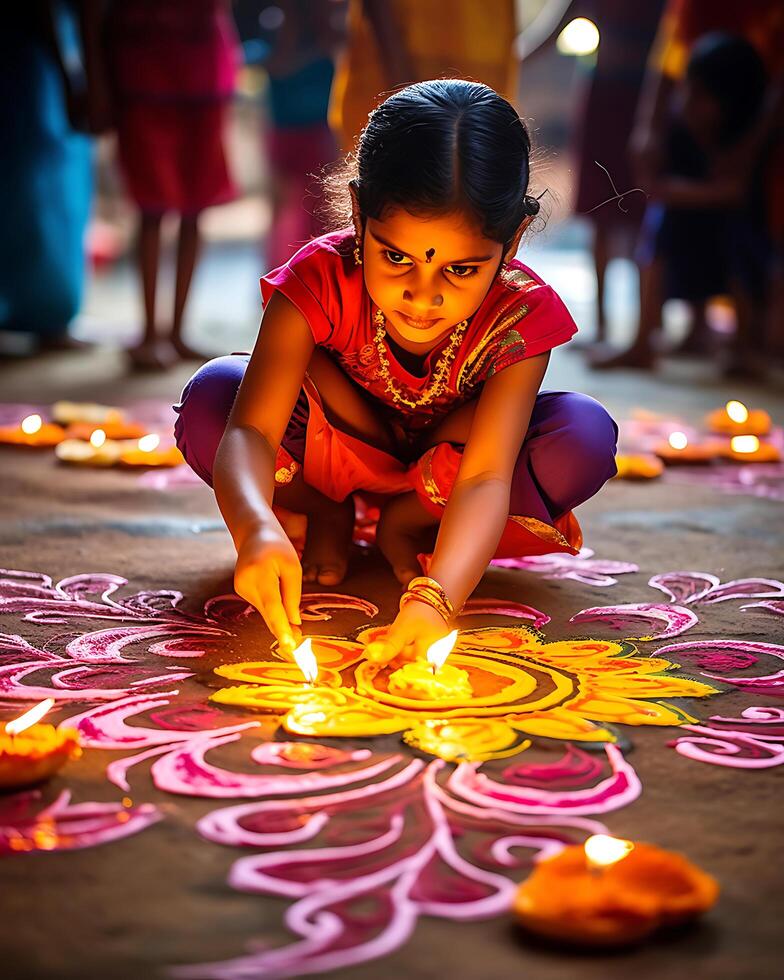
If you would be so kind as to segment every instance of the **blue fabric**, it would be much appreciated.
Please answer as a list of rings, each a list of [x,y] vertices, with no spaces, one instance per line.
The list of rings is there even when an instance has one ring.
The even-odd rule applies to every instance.
[[[63,333],[81,305],[84,277],[83,241],[92,191],[91,139],[72,130],[67,119],[62,80],[50,51],[34,33],[32,17],[6,17],[0,37],[0,131],[4,134],[0,163],[0,328],[52,336]],[[70,16],[65,8],[57,8],[61,19]]]

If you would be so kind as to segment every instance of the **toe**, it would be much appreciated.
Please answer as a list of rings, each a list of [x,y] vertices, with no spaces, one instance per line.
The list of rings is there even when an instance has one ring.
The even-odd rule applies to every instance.
[[[335,585],[340,583],[343,579],[345,573],[343,569],[331,566],[322,566],[319,571],[317,576],[319,584],[328,585]]]
[[[303,564],[303,582],[315,582],[317,578],[317,569],[313,566],[307,564]]]

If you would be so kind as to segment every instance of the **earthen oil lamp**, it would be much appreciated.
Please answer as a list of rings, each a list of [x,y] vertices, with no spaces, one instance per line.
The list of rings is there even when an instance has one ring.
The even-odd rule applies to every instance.
[[[439,701],[470,698],[473,692],[467,671],[445,663],[457,640],[458,631],[454,630],[446,636],[432,644],[428,650],[426,661],[418,660],[405,664],[390,674],[388,681],[388,690],[390,694],[425,701]]]
[[[623,455],[616,455],[616,463],[617,471],[615,479],[638,480],[656,479],[661,475],[664,469],[663,463],[656,455],[643,454]]]
[[[76,465],[99,467],[107,467],[115,465],[118,461],[123,450],[124,443],[120,441],[107,439],[105,431],[101,429],[95,429],[90,435],[89,440],[75,439],[67,439],[58,445],[55,450],[55,454],[60,461]]]
[[[19,425],[0,427],[0,443],[4,444],[35,447],[50,447],[55,446],[63,441],[66,435],[65,430],[59,425],[52,423],[45,423],[39,414],[33,414],[22,419]]]
[[[771,418],[766,411],[759,409],[748,410],[742,402],[735,400],[731,400],[722,408],[712,411],[707,417],[706,422],[709,428],[714,432],[729,436],[744,435],[764,436],[770,432],[771,426]]]
[[[714,441],[699,443],[690,442],[686,434],[681,431],[675,431],[670,433],[666,443],[658,443],[654,449],[655,454],[667,464],[707,464],[718,455],[718,447]]]
[[[130,467],[172,467],[177,466],[185,462],[183,455],[175,445],[160,449],[160,436],[154,433],[150,433],[139,438],[136,444],[125,447],[119,456],[119,461],[122,465]]]
[[[52,415],[55,421],[64,426],[79,424],[89,425],[92,429],[97,428],[106,428],[125,421],[125,412],[120,408],[94,403],[77,403],[60,399],[52,407]]]
[[[53,725],[37,723],[55,703],[54,699],[48,698],[17,718],[7,723],[0,723],[0,790],[22,788],[49,778],[63,766],[67,760],[77,758],[81,753],[78,735],[75,729],[56,729]]]
[[[595,835],[582,845],[569,846],[553,857],[540,861],[530,876],[518,889],[513,904],[513,913],[526,930],[549,939],[584,946],[622,946],[638,942],[660,927],[681,924],[698,916],[714,904],[719,891],[717,882],[682,856],[648,844]]]
[[[755,435],[739,435],[731,438],[728,446],[724,449],[722,454],[728,459],[742,463],[772,463],[780,461],[781,455],[777,447],[767,442],[762,441]]]

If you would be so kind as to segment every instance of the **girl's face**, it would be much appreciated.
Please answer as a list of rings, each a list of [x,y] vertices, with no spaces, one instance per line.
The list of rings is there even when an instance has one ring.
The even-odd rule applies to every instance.
[[[415,352],[430,349],[459,322],[472,316],[481,304],[500,266],[503,248],[501,244],[486,238],[474,223],[462,213],[426,218],[414,216],[402,209],[387,210],[380,219],[367,219],[363,240],[363,253],[365,285],[374,304],[384,313],[389,333],[402,346]]]

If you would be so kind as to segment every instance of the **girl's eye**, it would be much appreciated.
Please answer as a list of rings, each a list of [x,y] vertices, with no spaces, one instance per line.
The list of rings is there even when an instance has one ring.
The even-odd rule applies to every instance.
[[[477,266],[459,265],[453,265],[446,267],[447,271],[459,278],[467,278],[475,274],[478,270]]]
[[[385,250],[383,254],[384,254],[386,258],[391,264],[399,266],[410,265],[411,263],[407,256],[402,253],[391,251],[393,250]]]

